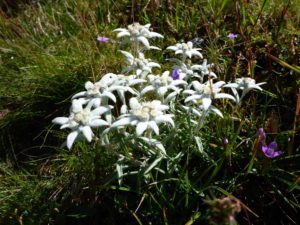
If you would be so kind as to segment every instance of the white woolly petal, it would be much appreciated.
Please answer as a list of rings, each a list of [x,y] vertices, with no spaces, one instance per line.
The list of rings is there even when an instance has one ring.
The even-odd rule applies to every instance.
[[[159,96],[163,97],[168,90],[169,89],[165,86],[158,88],[158,91],[157,92]]]
[[[201,117],[202,115],[199,111],[193,108],[191,108],[192,113],[196,115],[197,116]]]
[[[131,80],[129,84],[130,86],[135,85],[137,84],[146,82],[146,80],[142,79],[133,79],[135,80]]]
[[[222,87],[225,83],[224,81],[219,81],[215,83],[214,82],[213,86],[218,88]]]
[[[160,34],[156,32],[150,32],[151,38],[153,37],[162,38],[164,37]]]
[[[249,85],[248,89],[257,89],[261,91],[263,89],[260,87],[256,84],[257,85]]]
[[[151,24],[149,23],[142,26],[147,29],[148,31],[151,26]]]
[[[225,98],[230,99],[234,101],[236,100],[233,96],[225,93],[219,93],[215,95],[214,98],[217,99]]]
[[[169,50],[176,51],[178,50],[178,47],[174,46],[170,46],[165,49]]]
[[[147,66],[152,67],[150,68],[155,67],[161,68],[161,66],[157,63],[153,62],[149,62],[148,64],[147,62]]]
[[[223,118],[223,115],[221,111],[215,107],[211,105],[210,107],[210,111],[211,110],[214,112],[222,118]]]
[[[113,102],[116,102],[116,97],[111,93],[112,92],[104,91],[102,95],[103,96],[104,96],[111,99]]]
[[[211,106],[212,100],[210,98],[203,98],[202,101],[202,103],[204,110],[209,110],[207,109]]]
[[[194,100],[201,99],[202,97],[202,95],[192,95],[188,97],[187,97],[184,102],[188,102]]]
[[[255,84],[258,86],[266,84],[266,82],[262,82],[260,83]]]
[[[175,91],[171,93],[166,97],[167,98],[163,101],[166,103],[169,103],[171,101],[176,97],[178,93]]]
[[[212,78],[217,78],[217,75],[213,72],[211,71],[207,74]]]
[[[121,32],[117,34],[117,38],[120,38],[126,36],[130,36],[130,32],[129,32],[126,30],[122,31]]]
[[[81,101],[78,99],[74,99],[72,102],[72,112],[75,112],[73,113],[79,112],[83,110]]]
[[[126,58],[130,63],[132,63],[134,58],[132,54],[126,51],[121,51],[120,49],[120,51]]]
[[[155,120],[157,124],[162,123],[166,123],[164,122],[170,123],[173,127],[175,126],[174,122],[171,117],[171,115],[159,115],[161,116],[157,116],[155,119]]]
[[[91,111],[91,116],[99,116],[103,114],[104,113],[108,112],[110,109],[109,107],[103,107],[101,106]]]
[[[143,71],[141,69],[137,69],[136,71],[136,75],[139,77]]]
[[[109,126],[108,122],[105,121],[101,119],[96,119],[92,120],[89,124],[91,127],[98,127],[105,126]]]
[[[192,70],[202,70],[203,66],[201,65],[194,65],[190,67]]]
[[[175,54],[182,54],[184,52],[180,49],[178,50],[177,51],[176,49]]]
[[[70,133],[67,138],[67,146],[70,150],[74,142],[78,136],[79,132],[78,134],[78,131],[74,131]]]
[[[59,124],[60,125],[68,123],[69,119],[68,117],[57,117],[51,121],[53,122],[51,123]]]
[[[148,86],[146,87],[141,91],[141,95],[143,95],[150,91],[152,91],[156,89],[152,86]]]
[[[235,83],[227,83],[229,84],[225,84],[223,87],[237,88],[238,88],[239,85]]]
[[[62,129],[69,128],[70,125],[67,123],[68,124],[64,124],[59,128]]]
[[[143,36],[141,36],[136,39],[143,44],[146,48],[149,48],[150,46],[149,42],[147,38]]]
[[[132,109],[136,109],[140,107],[141,106],[137,99],[135,98],[131,98],[129,102],[130,108]]]
[[[192,52],[191,51],[187,51],[185,54],[190,58],[192,57]]]
[[[159,129],[155,121],[149,121],[148,124],[149,127],[154,131],[156,135],[159,135]]]
[[[150,46],[149,49],[157,50],[161,50],[161,49],[155,46]]]
[[[86,91],[81,91],[83,92],[80,92],[72,96],[72,100],[73,99],[84,96],[86,95]]]
[[[113,128],[114,128],[127,125],[130,124],[131,124],[132,120],[133,121],[131,117],[126,117],[122,118],[114,122],[111,126]]]
[[[142,135],[144,131],[148,128],[148,122],[139,122],[136,127],[136,131],[137,135],[138,136]]]
[[[93,135],[93,133],[90,127],[91,126],[85,126],[81,128],[81,130],[84,136],[87,140],[89,142],[91,142]]]
[[[92,82],[88,81],[85,83],[85,88],[86,90],[93,89],[94,88],[94,84]]]
[[[201,58],[203,58],[202,54],[198,51],[194,49],[192,49],[191,52],[192,54],[200,57]]]
[[[125,114],[127,111],[127,105],[123,104],[125,105],[122,105],[120,110],[121,114]]]
[[[185,90],[184,89],[183,94],[188,94],[192,95],[196,92],[193,90]]]
[[[120,32],[129,31],[127,29],[123,28],[118,28],[112,31],[115,32]]]
[[[106,89],[107,90],[102,93],[108,92],[112,92],[116,90],[117,90],[121,91],[119,90],[126,91],[127,87],[122,86],[118,85],[114,85],[110,86],[110,87]]]
[[[187,85],[187,82],[183,80],[174,80],[173,82],[172,80],[172,85],[176,86],[181,85]]]

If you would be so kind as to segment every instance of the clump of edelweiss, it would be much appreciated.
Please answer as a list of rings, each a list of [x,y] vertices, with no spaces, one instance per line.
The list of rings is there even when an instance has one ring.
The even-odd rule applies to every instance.
[[[217,82],[217,76],[213,71],[213,64],[208,64],[206,59],[204,59],[200,48],[195,48],[192,42],[180,43],[170,46],[166,49],[175,52],[176,57],[168,59],[172,64],[172,75],[169,70],[155,74],[154,68],[160,71],[161,65],[145,57],[145,51],[160,48],[150,45],[149,40],[153,38],[164,38],[161,34],[151,31],[150,24],[142,25],[138,23],[134,23],[125,28],[119,28],[114,30],[117,34],[117,38],[122,38],[121,46],[125,43],[130,43],[130,51],[120,51],[125,57],[127,65],[120,74],[107,73],[100,80],[93,83],[89,81],[85,83],[85,90],[75,94],[72,99],[69,117],[58,117],[54,119],[53,123],[61,125],[61,129],[67,128],[71,129],[66,141],[68,148],[71,148],[74,142],[82,138],[90,142],[95,135],[91,128],[100,128],[99,137],[104,142],[109,142],[110,133],[119,128],[135,127],[135,132],[139,139],[146,141],[166,154],[160,141],[153,138],[152,134],[160,137],[159,125],[163,123],[169,124],[174,128],[173,114],[168,111],[179,112],[182,108],[190,111],[199,118],[198,129],[211,111],[222,117],[222,112],[215,106],[218,99],[227,99],[235,101],[239,104],[245,95],[252,89],[262,90],[260,86],[265,83],[257,83],[251,78],[239,78],[234,82],[226,84],[223,80]],[[231,88],[233,95],[223,92],[223,88]],[[203,60],[197,64],[193,64],[197,60]],[[243,92],[240,98],[239,91]],[[128,134],[126,130],[123,134]]]

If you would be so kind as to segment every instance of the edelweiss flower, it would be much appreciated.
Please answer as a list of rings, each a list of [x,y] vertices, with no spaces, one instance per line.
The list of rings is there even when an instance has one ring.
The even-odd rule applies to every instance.
[[[194,71],[191,67],[190,63],[189,62],[185,63],[180,60],[176,59],[177,58],[173,58],[168,60],[173,61],[176,63],[172,68],[174,70],[176,70],[179,75],[179,79],[182,80],[186,80],[190,78],[191,77],[197,77],[198,74],[194,72]]]
[[[86,91],[84,91],[80,92],[76,94],[71,98],[74,99],[79,97],[83,97],[85,99],[90,99],[99,98],[100,100],[100,105],[102,99],[106,99],[104,100],[110,99],[114,102],[116,102],[116,98],[114,94],[112,92],[119,89],[125,89],[124,87],[115,85],[112,85],[115,81],[117,79],[117,75],[116,74],[108,73],[102,77],[100,81],[93,83],[89,81],[85,83],[85,87]]]
[[[134,23],[130,25],[129,24],[128,29],[122,28],[115,29],[114,32],[120,32],[117,34],[117,38],[126,37],[126,36],[130,38],[129,41],[133,42],[136,43],[141,43],[148,49],[152,47],[149,43],[148,38],[155,38],[155,37],[159,38],[163,38],[164,37],[160,34],[155,32],[151,32],[150,29],[151,24],[141,25],[138,23]],[[126,40],[127,41],[128,43],[128,40]]]
[[[223,86],[226,87],[230,87],[232,90],[235,96],[237,102],[240,103],[243,98],[250,90],[255,89],[262,91],[261,85],[265,84],[265,82],[263,82],[256,84],[256,82],[254,79],[247,77],[241,77],[243,78],[238,78],[236,79],[236,83],[229,83]],[[235,90],[238,89],[242,90],[242,95],[240,98],[237,91]]]
[[[224,93],[220,93],[221,89],[221,88],[225,83],[224,81],[220,81],[216,83],[213,83],[213,80],[208,80],[206,83],[202,84],[201,83],[197,81],[193,81],[192,84],[194,90],[186,90],[182,93],[192,95],[188,97],[185,100],[186,104],[188,102],[197,103],[200,101],[201,104],[200,109],[203,109],[204,111],[211,110],[222,117],[222,114],[218,109],[211,105],[212,103],[212,99],[220,99],[225,98],[230,99],[235,101],[234,97],[228,94]]]
[[[86,107],[83,109],[83,105],[86,101],[82,99],[73,99],[69,117],[58,117],[52,120],[53,123],[61,125],[60,129],[69,128],[73,131],[67,136],[67,146],[70,150],[75,140],[83,136],[90,142],[94,135],[92,131],[91,127],[95,127],[108,126],[109,124],[105,121],[100,118],[102,114],[112,109],[108,105],[107,107],[99,106],[93,109],[92,108],[94,104],[93,100],[89,101]]]
[[[217,78],[216,74],[213,72],[211,70],[212,65],[211,64],[207,64],[207,59],[204,59],[202,65],[195,65],[191,66],[191,69],[194,70],[198,70],[200,71],[202,75],[208,75],[212,78]]]
[[[152,72],[152,68],[155,67],[160,68],[160,65],[157,63],[153,62],[152,63],[150,59],[146,59],[143,53],[139,52],[138,54],[138,58],[135,58],[131,53],[124,51],[120,51],[126,58],[126,60],[129,65],[129,66],[123,69],[122,73],[126,73],[131,71],[136,70],[136,75],[143,78],[148,74]]]
[[[167,50],[170,50],[175,51],[175,54],[182,54],[184,58],[189,57],[190,59],[193,55],[198,56],[201,58],[203,58],[202,54],[197,50],[202,50],[199,48],[193,48],[193,44],[192,42],[188,42],[186,43],[177,43],[176,45],[167,47]]]
[[[170,123],[173,127],[174,125],[172,118],[173,115],[169,114],[164,114],[164,111],[170,107],[161,104],[160,100],[154,100],[151,102],[147,102],[139,103],[136,98],[131,98],[129,103],[131,109],[129,113],[124,115],[120,116],[118,120],[111,125],[111,128],[115,128],[125,126],[127,125],[136,126],[136,135],[140,136],[147,130],[152,130],[159,136],[159,131],[158,124],[163,123]]]
[[[126,76],[122,75],[118,75],[117,79],[114,81],[113,85],[118,86],[118,87],[121,86],[124,88],[118,89],[116,91],[120,99],[121,100],[123,105],[122,105],[120,110],[121,114],[123,114],[127,112],[127,108],[125,96],[125,92],[129,92],[134,95],[138,95],[139,93],[130,86],[133,86],[147,81],[145,80],[136,78],[136,75]]]
[[[241,77],[243,78],[238,78],[236,79],[236,83],[230,83],[223,86],[226,87],[230,87],[243,90],[243,92],[248,92],[252,89],[257,89],[261,91],[262,89],[263,88],[259,87],[267,82],[263,82],[256,84],[256,81],[254,79],[247,77]]]
[[[174,58],[172,58],[167,60],[175,62],[175,64],[172,68],[172,69],[177,70],[179,74],[179,78],[182,79],[187,80],[191,77],[196,77],[202,79],[204,75],[210,75],[210,78],[215,78],[217,77],[215,73],[210,70],[211,66],[210,64],[207,64],[207,60],[205,58],[202,65],[197,65],[199,64],[192,65],[190,60],[185,61],[187,62],[182,62],[181,60]],[[201,77],[197,71],[200,71],[202,76]]]
[[[169,77],[170,72],[169,71],[165,71],[161,76],[157,75],[148,75],[148,80],[149,78],[150,85],[145,87],[141,92],[141,95],[143,95],[150,91],[155,91],[161,99],[164,99],[164,97],[168,90],[173,90],[173,92],[166,97],[166,102],[170,101],[171,100],[178,94],[180,90],[178,86],[182,85],[186,85],[188,84],[184,81],[179,79],[175,80],[170,76]]]

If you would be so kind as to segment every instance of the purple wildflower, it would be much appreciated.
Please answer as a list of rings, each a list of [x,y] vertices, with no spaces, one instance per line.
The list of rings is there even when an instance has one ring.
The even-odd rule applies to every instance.
[[[173,68],[172,75],[173,80],[179,80],[180,76],[179,70],[178,69],[174,69]]]
[[[276,142],[277,141],[274,141],[272,142],[268,145],[263,145],[261,150],[262,150],[266,157],[271,158],[277,157],[278,156],[284,153],[280,151],[278,151],[278,146]]]
[[[109,41],[109,38],[108,38],[104,36],[97,36],[97,40],[100,42],[105,43]]]
[[[238,35],[233,33],[229,33],[229,35],[227,36],[229,39],[233,39],[237,38]]]

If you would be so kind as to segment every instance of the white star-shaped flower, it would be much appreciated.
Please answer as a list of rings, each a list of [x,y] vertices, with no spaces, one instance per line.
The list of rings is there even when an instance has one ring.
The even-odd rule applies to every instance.
[[[237,102],[240,103],[241,101],[248,92],[253,89],[258,89],[256,90],[262,91],[262,89],[263,88],[259,87],[267,82],[255,83],[257,82],[253,79],[248,77],[244,77],[240,78],[237,78],[235,83],[229,83],[223,86],[226,87],[230,87],[232,90],[235,96]],[[242,93],[241,98],[239,95],[237,91],[238,90],[242,90]]]
[[[150,44],[148,40],[150,38],[162,38],[164,37],[160,34],[155,32],[150,31],[150,28],[151,24],[142,25],[138,23],[134,23],[130,25],[129,24],[128,29],[122,28],[115,29],[114,32],[118,32],[117,37],[118,38],[124,37],[128,37],[125,42],[128,42],[141,43],[148,49],[149,49],[154,46],[150,46]],[[158,48],[153,48],[156,49]]]
[[[164,99],[165,94],[170,90],[172,91],[167,97],[165,100],[166,103],[173,99],[180,91],[179,85],[180,86],[186,85],[188,84],[184,81],[179,79],[175,80],[170,76],[169,77],[170,72],[169,71],[165,71],[162,75],[153,75],[151,74],[147,77],[149,80],[150,85],[145,87],[141,92],[141,96],[149,92],[150,91],[155,91],[161,99]]]
[[[70,109],[70,117],[58,117],[52,120],[53,123],[61,125],[61,129],[69,128],[73,131],[68,135],[67,140],[67,147],[70,149],[76,139],[83,137],[89,142],[91,141],[94,135],[91,127],[95,127],[108,126],[109,124],[105,121],[101,119],[101,115],[106,112],[111,110],[111,107],[107,106],[99,106],[93,109],[94,104],[93,100],[89,101],[85,108],[83,106],[84,100],[80,99],[75,99],[72,101],[72,105]]]
[[[267,82],[255,83],[257,82],[253,79],[249,77],[243,77],[241,78],[237,78],[235,83],[230,83],[223,86],[226,87],[230,87],[242,90],[245,92],[249,92],[252,89],[256,89],[261,91],[262,89],[263,88],[259,87]]]
[[[146,59],[143,53],[141,52],[138,53],[138,57],[136,58],[130,53],[126,51],[120,51],[126,58],[126,60],[129,65],[129,66],[123,69],[122,73],[126,73],[135,70],[138,77],[145,78],[147,74],[151,73],[152,72],[152,68],[157,67],[155,68],[160,68],[160,65],[157,63],[153,62],[149,59]]]
[[[216,107],[212,107],[212,99],[230,99],[234,101],[236,101],[234,97],[228,94],[224,93],[220,93],[221,89],[221,88],[225,83],[224,81],[220,81],[213,84],[213,80],[209,79],[207,82],[203,84],[197,81],[193,81],[192,83],[193,91],[192,89],[188,90],[186,90],[182,93],[191,95],[185,99],[185,103],[191,102],[192,103],[196,103],[196,104],[200,102],[202,106],[200,107],[204,110],[207,111],[207,110],[215,108]]]
[[[158,100],[154,100],[150,102],[145,102],[139,103],[136,98],[131,98],[129,103],[131,108],[130,112],[119,117],[119,119],[111,125],[111,128],[116,128],[125,126],[129,125],[136,126],[136,135],[140,136],[147,130],[152,130],[155,134],[159,135],[159,130],[158,125],[161,123],[170,123],[173,127],[174,125],[172,118],[173,115],[169,114],[165,114],[165,112],[169,107],[160,103],[162,102]]]
[[[85,83],[85,87],[86,91],[83,91],[76,94],[72,97],[72,99],[79,98],[79,97],[87,99],[91,99],[98,98],[99,100],[100,105],[102,101],[100,100],[106,99],[104,100],[110,99],[114,102],[116,102],[116,98],[114,94],[113,95],[113,91],[120,89],[125,89],[124,87],[116,85],[113,85],[113,84],[117,78],[118,75],[112,73],[108,73],[101,78],[99,82],[93,83],[89,81]]]
[[[192,58],[192,56],[199,56],[197,57],[203,58],[202,54],[199,52],[200,48],[193,48],[193,43],[189,41],[190,42],[184,43],[177,43],[176,45],[167,47],[167,50],[171,50],[175,52],[176,56],[178,54],[182,54],[185,59],[187,57]]]
[[[217,78],[217,76],[211,69],[212,65],[211,64],[207,64],[207,59],[204,59],[202,65],[195,65],[191,66],[192,71],[193,70],[197,70],[200,71],[202,75],[207,75],[211,77],[209,78]]]
[[[121,107],[120,112],[121,114],[125,114],[127,112],[127,108],[128,108],[126,103],[125,92],[129,92],[133,95],[139,95],[138,91],[131,87],[145,82],[146,82],[146,80],[137,78],[137,76],[135,75],[126,76],[120,74],[114,82],[113,85],[120,87],[119,86],[125,87],[120,89],[121,88],[116,89],[116,91],[123,105]]]

